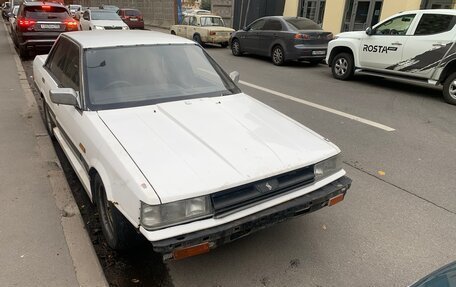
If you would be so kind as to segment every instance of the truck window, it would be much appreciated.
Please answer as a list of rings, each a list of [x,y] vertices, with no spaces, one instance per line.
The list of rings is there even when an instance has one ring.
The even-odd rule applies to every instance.
[[[435,14],[424,14],[421,18],[414,35],[429,35],[441,33],[446,32],[452,30],[456,23],[456,16],[451,15]]]
[[[406,35],[406,34],[414,19],[416,15],[414,14],[410,14],[408,15],[402,15],[395,18],[389,20],[381,24],[375,28],[374,33],[376,35]]]

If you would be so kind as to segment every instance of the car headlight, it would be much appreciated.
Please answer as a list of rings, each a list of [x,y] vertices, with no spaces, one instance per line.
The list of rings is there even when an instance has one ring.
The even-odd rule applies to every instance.
[[[158,205],[151,205],[141,202],[141,224],[145,229],[150,230],[166,227],[191,221],[212,215],[213,211],[210,196],[203,196],[174,202]]]
[[[97,30],[103,30],[106,29],[102,26],[96,26],[95,24],[94,29]]]
[[[128,26],[124,26],[123,28],[122,26],[122,30],[129,30],[129,27]]]
[[[320,180],[333,174],[341,170],[342,168],[342,159],[340,154],[323,161],[316,164],[315,164],[314,168],[315,180]]]

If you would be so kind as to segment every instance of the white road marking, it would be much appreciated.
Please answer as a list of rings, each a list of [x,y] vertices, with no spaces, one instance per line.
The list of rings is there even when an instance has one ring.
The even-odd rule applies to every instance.
[[[334,109],[318,104],[305,100],[294,97],[283,93],[266,88],[250,83],[243,81],[239,81],[240,84],[259,90],[293,101],[309,106],[331,113],[353,120],[370,126],[390,132],[395,131],[395,129],[385,125],[366,119],[353,115]]]

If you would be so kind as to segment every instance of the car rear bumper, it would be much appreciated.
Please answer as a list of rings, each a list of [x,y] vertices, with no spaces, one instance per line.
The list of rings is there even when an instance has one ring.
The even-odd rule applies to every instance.
[[[131,29],[144,29],[145,26],[143,21],[124,21],[129,27]]]
[[[326,58],[327,50],[327,46],[313,46],[299,45],[295,45],[287,54],[287,59],[290,60],[323,60]]]
[[[216,44],[227,43],[230,41],[230,36],[208,36],[206,41],[204,42],[208,43],[212,43]]]
[[[159,241],[151,242],[155,251],[163,255],[164,260],[175,259],[174,252],[203,244],[207,244],[211,248],[225,244],[267,227],[281,222],[291,218],[313,212],[328,205],[330,200],[337,196],[344,197],[351,184],[352,180],[345,176],[336,180],[321,188],[297,198],[281,204],[245,217],[222,225],[199,231]]]
[[[36,47],[44,48],[48,48],[52,47],[52,46],[58,37],[62,32],[28,32],[26,33],[21,33],[18,37],[18,41],[20,46],[24,46],[28,48],[38,48]]]

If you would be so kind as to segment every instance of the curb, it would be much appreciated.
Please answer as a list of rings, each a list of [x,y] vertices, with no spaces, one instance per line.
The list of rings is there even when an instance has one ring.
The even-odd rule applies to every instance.
[[[7,32],[5,33],[14,58],[19,76],[19,80],[27,103],[24,109],[23,113],[28,120],[34,133],[37,144],[37,149],[43,162],[47,163],[48,171],[48,176],[53,196],[54,196],[57,208],[61,211],[61,224],[78,282],[81,287],[107,287],[109,286],[96,254],[77,205],[72,194],[59,161],[56,154],[51,140],[46,130],[36,101],[21,62],[15,50],[14,45]],[[4,22],[5,32],[8,30]]]

